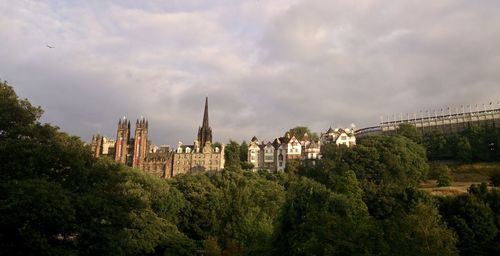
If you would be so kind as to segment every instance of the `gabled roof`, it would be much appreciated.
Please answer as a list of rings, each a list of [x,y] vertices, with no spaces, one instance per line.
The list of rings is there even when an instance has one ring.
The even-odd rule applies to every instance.
[[[258,140],[256,136],[253,136],[252,140],[251,138],[251,142],[257,142]]]
[[[311,141],[309,144],[308,146],[307,144],[307,148],[317,148],[318,146],[316,142],[315,141]]]

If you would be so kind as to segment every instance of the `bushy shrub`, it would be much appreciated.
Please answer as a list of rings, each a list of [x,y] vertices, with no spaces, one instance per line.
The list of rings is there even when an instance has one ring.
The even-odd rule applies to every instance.
[[[452,178],[450,174],[451,172],[448,166],[444,165],[440,165],[438,166],[431,169],[433,169],[432,174],[437,180],[437,185],[440,187],[450,186],[452,181]]]
[[[496,187],[500,186],[500,170],[495,170],[497,171],[493,171],[490,175],[490,180],[495,187]]]

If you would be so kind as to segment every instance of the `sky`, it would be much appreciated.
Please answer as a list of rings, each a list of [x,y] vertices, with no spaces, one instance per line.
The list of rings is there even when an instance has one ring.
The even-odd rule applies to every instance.
[[[149,120],[149,132],[152,143],[176,145],[178,141],[191,144],[202,121],[205,96],[209,97],[210,122],[215,140],[220,142],[250,140],[254,135],[263,140],[272,140],[294,126],[307,126],[314,132],[325,132],[329,127],[346,128],[354,125],[358,129],[379,124],[382,115],[385,120],[392,117],[471,104],[499,107],[500,95],[500,0],[381,1],[291,0],[231,0],[67,1],[0,0],[0,79],[7,81],[19,95],[44,109],[43,121],[60,127],[62,131],[78,136],[88,142],[95,132],[114,139],[118,120],[124,116],[134,121],[142,116]]]

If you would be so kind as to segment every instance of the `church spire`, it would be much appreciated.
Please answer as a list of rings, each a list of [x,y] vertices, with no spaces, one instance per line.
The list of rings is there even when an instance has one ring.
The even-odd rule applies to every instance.
[[[202,127],[209,127],[208,109],[208,97],[206,97],[206,99],[204,111],[204,115],[202,125]]]
[[[203,120],[202,125],[199,129],[198,136],[198,143],[199,141],[201,147],[204,147],[207,142],[213,143],[212,142],[212,131],[209,125],[208,108],[208,97],[206,97],[204,112]]]

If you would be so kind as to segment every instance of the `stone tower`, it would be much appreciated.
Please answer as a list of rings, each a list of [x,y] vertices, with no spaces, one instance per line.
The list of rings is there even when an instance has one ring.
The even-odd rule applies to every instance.
[[[92,153],[94,157],[99,158],[99,157],[102,153],[103,147],[103,141],[104,137],[99,134],[97,134],[92,137],[91,148]]]
[[[143,117],[140,121],[139,118],[136,122],[136,126],[134,140],[134,145],[132,167],[134,167],[139,168],[146,155],[148,151],[148,121],[144,118]]]
[[[117,131],[117,136],[115,150],[115,161],[119,163],[127,164],[127,157],[130,138],[130,121],[129,121],[124,117],[124,118],[119,120]]]
[[[207,143],[211,144],[212,142],[212,131],[210,125],[209,127],[208,108],[208,97],[206,97],[206,99],[204,113],[202,125],[199,129],[198,134],[198,141],[200,144],[200,148],[204,148]]]

